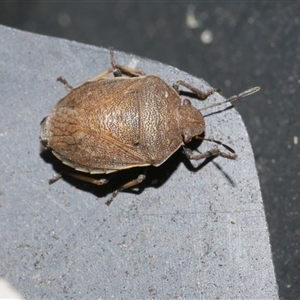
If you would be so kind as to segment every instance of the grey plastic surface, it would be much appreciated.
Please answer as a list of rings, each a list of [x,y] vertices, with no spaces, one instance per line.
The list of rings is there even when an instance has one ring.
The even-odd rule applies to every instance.
[[[39,141],[39,123],[65,93],[64,85],[56,82],[56,78],[62,74],[73,86],[80,83],[110,67],[108,50],[65,40],[41,36],[0,26],[0,88],[1,92],[0,109],[0,231],[1,236],[0,273],[26,298],[61,299],[65,298],[102,299],[120,298],[125,299],[151,298],[162,299],[180,298],[187,299],[278,299],[278,295],[270,249],[269,237],[253,155],[246,130],[238,113],[233,108],[207,116],[206,136],[221,140],[235,149],[238,154],[238,160],[234,161],[218,158],[207,164],[197,172],[192,172],[188,162],[179,151],[165,164],[158,168],[152,168],[141,193],[121,192],[108,208],[104,201],[109,198],[112,187],[107,191],[105,186],[96,187],[76,181],[61,180],[50,186],[47,181],[57,170],[57,160],[42,156]],[[118,63],[141,69],[148,74],[157,74],[170,84],[181,78],[200,88],[208,89],[209,85],[205,82],[169,66],[116,51],[115,56]],[[204,102],[192,100],[194,105],[200,107],[223,99],[220,95],[215,94]],[[199,152],[215,146],[207,142],[201,145]],[[219,108],[210,110],[215,113]]]

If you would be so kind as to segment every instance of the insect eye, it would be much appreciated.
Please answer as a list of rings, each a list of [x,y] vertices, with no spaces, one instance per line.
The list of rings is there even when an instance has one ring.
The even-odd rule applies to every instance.
[[[191,105],[191,101],[188,99],[184,99],[183,104],[183,105],[190,106]]]
[[[188,134],[183,134],[183,139],[184,143],[187,143],[191,142],[192,138],[192,136]]]

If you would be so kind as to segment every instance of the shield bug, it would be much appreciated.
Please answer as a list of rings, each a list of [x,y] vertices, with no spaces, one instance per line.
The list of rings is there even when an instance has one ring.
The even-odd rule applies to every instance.
[[[53,154],[65,164],[73,168],[75,172],[63,172],[51,179],[50,183],[54,182],[65,174],[98,185],[107,184],[107,179],[96,179],[84,173],[97,174],[107,174],[135,167],[160,166],[175,152],[194,138],[211,141],[223,146],[229,151],[223,152],[216,148],[201,154],[195,154],[189,149],[184,147],[183,153],[191,160],[196,160],[218,156],[230,159],[236,159],[235,151],[221,142],[211,139],[206,139],[200,136],[205,130],[205,122],[201,111],[222,104],[234,101],[258,91],[260,87],[256,87],[229,98],[225,101],[208,106],[199,110],[194,107],[188,99],[181,99],[179,92],[179,85],[187,88],[200,99],[205,99],[217,90],[213,88],[204,92],[181,80],[175,82],[172,87],[156,75],[147,75],[142,71],[116,64],[112,49],[111,51],[111,68],[74,88],[62,77],[57,78],[67,87],[68,92],[54,107],[50,114],[41,121],[41,130],[40,139],[43,146],[52,150]],[[118,192],[141,183],[145,178],[145,174],[140,174],[136,179],[132,180],[118,188],[107,202],[109,204]],[[115,76],[108,77],[109,73]]]

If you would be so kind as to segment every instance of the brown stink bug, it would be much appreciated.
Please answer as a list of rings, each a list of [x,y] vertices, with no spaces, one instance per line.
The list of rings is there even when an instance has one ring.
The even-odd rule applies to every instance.
[[[259,90],[259,86],[232,97],[223,102],[211,105],[199,110],[194,107],[188,99],[182,100],[179,94],[179,85],[183,86],[191,91],[200,99],[205,99],[217,90],[213,89],[204,92],[181,80],[171,86],[156,75],[147,75],[141,71],[116,64],[111,49],[111,61],[112,67],[95,77],[74,88],[63,78],[57,78],[66,86],[69,91],[55,106],[49,115],[41,121],[41,132],[40,137],[42,145],[52,150],[53,154],[65,164],[75,169],[73,173],[67,172],[60,173],[49,181],[53,183],[64,174],[99,185],[107,183],[108,179],[95,179],[83,173],[98,174],[105,174],[136,167],[159,166],[181,147],[188,143],[194,138],[216,142],[226,148],[230,152],[226,153],[216,148],[201,154],[193,154],[191,150],[184,148],[184,153],[191,161],[216,156],[232,159],[236,158],[235,151],[221,142],[210,139],[206,139],[200,136],[205,131],[205,121],[200,111],[222,104],[234,101],[238,98],[247,96]],[[141,174],[136,179],[132,180],[118,188],[107,202],[108,205],[119,191],[132,187],[140,183],[145,179],[145,175]],[[115,77],[107,77],[112,73]]]

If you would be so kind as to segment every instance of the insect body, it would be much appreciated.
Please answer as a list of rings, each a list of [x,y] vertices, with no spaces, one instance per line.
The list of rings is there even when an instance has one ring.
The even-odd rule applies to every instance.
[[[205,93],[182,81],[177,82],[171,87],[159,77],[152,75],[146,76],[142,71],[122,66],[116,64],[111,50],[111,58],[112,68],[74,88],[69,85],[62,77],[57,79],[65,84],[69,91],[55,106],[49,115],[41,121],[41,143],[47,148],[52,149],[53,154],[65,164],[81,172],[67,173],[68,175],[100,185],[107,183],[106,179],[93,179],[83,173],[100,174],[106,174],[135,167],[158,166],[164,162],[182,146],[191,141],[194,137],[204,139],[198,136],[205,131],[205,123],[201,112],[192,105],[188,99],[182,100],[179,94],[179,85],[185,86],[197,95],[200,99],[204,99],[217,90],[213,89]],[[190,159],[199,159],[219,155],[233,160],[236,156],[231,148],[215,141],[227,148],[232,154],[222,152],[216,148],[203,154],[195,155],[187,148],[184,152]],[[109,204],[119,191],[133,186],[144,180],[146,175],[142,174],[135,179],[125,184],[115,191],[108,203]],[[241,96],[245,96],[259,90],[255,88],[230,98],[225,102],[232,102]],[[106,77],[112,72],[116,77]],[[60,173],[52,182],[61,177]]]

